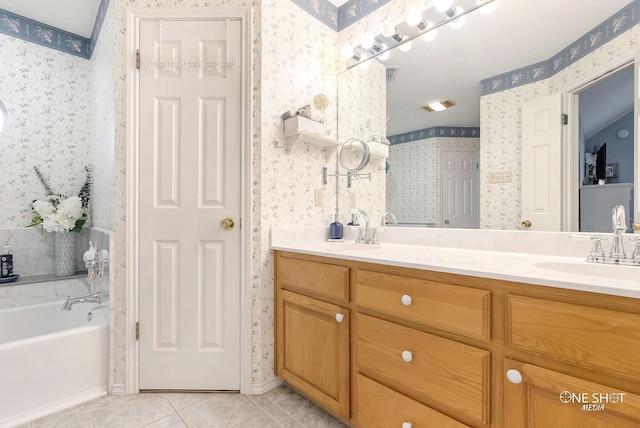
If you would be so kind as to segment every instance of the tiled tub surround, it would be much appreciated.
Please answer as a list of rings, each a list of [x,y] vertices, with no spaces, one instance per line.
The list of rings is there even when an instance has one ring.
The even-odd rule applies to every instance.
[[[378,233],[380,247],[353,243],[356,233],[352,228],[347,228],[344,239],[350,243],[331,243],[326,241],[326,228],[272,228],[271,233],[271,249],[289,251],[321,256],[465,275],[628,297],[640,298],[640,267],[594,265],[585,261],[592,244],[588,234],[550,232],[469,230],[389,227]],[[633,248],[635,235],[625,235],[624,240],[625,247],[630,254]],[[567,267],[574,267],[573,274],[562,270]],[[609,238],[604,245],[613,241]]]
[[[109,312],[108,303],[99,306],[91,303],[76,304],[70,311],[61,311],[63,300],[43,304],[19,307],[0,311],[0,366],[5,368],[0,385],[0,426],[13,426],[107,394]]]
[[[14,273],[22,276],[51,274],[53,270],[54,244],[54,234],[46,232],[39,226],[30,228],[0,228],[0,247],[7,245],[11,247],[14,265]],[[76,253],[76,270],[86,270],[82,258],[84,253],[89,247],[90,240],[101,249],[109,250],[110,232],[95,228],[84,228],[77,240]]]

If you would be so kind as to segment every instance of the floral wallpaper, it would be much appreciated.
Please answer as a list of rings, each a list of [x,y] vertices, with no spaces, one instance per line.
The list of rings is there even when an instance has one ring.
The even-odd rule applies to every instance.
[[[386,191],[387,210],[395,214],[399,223],[419,224],[424,226],[439,227],[440,221],[440,170],[439,153],[441,149],[471,148],[479,149],[480,142],[479,138],[459,137],[455,138],[443,137],[435,137],[399,144],[395,144],[390,147],[390,157]]]
[[[37,166],[49,182],[54,191],[64,194],[77,194],[84,181],[84,166],[91,163],[91,71],[90,62],[85,59],[9,36],[0,34],[0,55],[4,59],[0,76],[0,92],[9,112],[8,127],[1,137],[3,148],[0,164],[4,185],[0,187],[0,228],[20,228],[30,223],[32,217],[30,206],[33,200],[47,196],[33,169]]]
[[[114,125],[113,64],[113,14],[112,9],[108,8],[97,43],[94,47],[90,65],[91,91],[91,149],[90,153],[94,177],[91,209],[92,213],[92,226],[108,230],[113,230],[113,210],[114,160]]]

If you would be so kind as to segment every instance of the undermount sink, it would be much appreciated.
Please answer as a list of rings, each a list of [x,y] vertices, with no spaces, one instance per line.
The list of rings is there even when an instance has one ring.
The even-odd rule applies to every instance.
[[[371,250],[380,249],[381,247],[378,243],[378,245],[367,244],[363,244],[352,242],[337,241],[333,242],[327,244],[327,248],[331,250],[346,250],[350,251],[355,250]]]
[[[536,263],[535,266],[545,269],[572,274],[601,277],[610,279],[631,280],[637,281],[640,280],[640,267],[602,264],[590,263],[585,261],[584,263],[558,262],[552,262]]]

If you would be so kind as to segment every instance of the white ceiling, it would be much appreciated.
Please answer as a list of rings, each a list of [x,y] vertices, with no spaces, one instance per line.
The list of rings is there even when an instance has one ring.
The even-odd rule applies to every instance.
[[[88,38],[91,36],[93,28],[100,2],[100,0],[22,0],[18,1],[14,0],[0,0],[0,8],[11,12],[69,32],[78,35]]]
[[[435,126],[479,126],[479,100],[481,80],[546,60],[566,47],[628,4],[631,0],[527,0],[500,0],[494,14],[484,16],[476,11],[469,14],[463,27],[456,30],[447,25],[438,29],[438,35],[434,41],[426,42],[420,38],[414,40],[412,49],[406,54],[395,48],[385,65],[400,67],[395,80],[387,85],[387,114],[390,118],[387,136]],[[428,112],[420,107],[430,102],[449,98],[458,104],[445,112]],[[433,9],[424,13],[425,20],[429,19],[439,22],[443,14]],[[404,33],[415,34],[415,28],[403,23],[397,27]],[[456,0],[456,4],[466,3],[468,7],[476,2],[471,0]]]

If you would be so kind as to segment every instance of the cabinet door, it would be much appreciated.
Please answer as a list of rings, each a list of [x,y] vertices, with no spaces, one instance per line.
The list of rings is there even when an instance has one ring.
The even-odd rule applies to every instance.
[[[637,428],[640,424],[640,396],[600,384],[573,377],[526,363],[506,359],[504,367],[505,373],[505,427],[516,428],[545,428],[552,427],[575,428]]]
[[[277,307],[277,374],[297,389],[309,397],[345,419],[349,419],[349,314],[348,309],[281,289]]]

